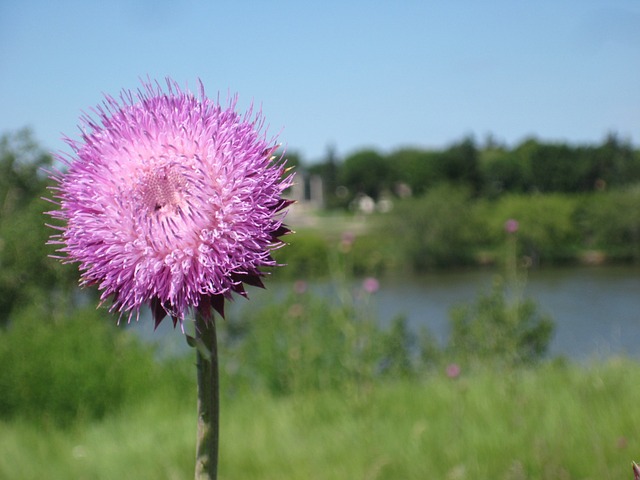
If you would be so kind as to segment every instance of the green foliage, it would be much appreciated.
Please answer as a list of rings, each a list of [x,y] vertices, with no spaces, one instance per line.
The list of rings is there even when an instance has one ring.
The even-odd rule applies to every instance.
[[[298,232],[286,238],[289,245],[274,252],[273,256],[279,263],[287,266],[274,270],[274,276],[279,279],[321,278],[328,277],[333,269],[345,270],[357,276],[374,275],[379,275],[392,268],[395,260],[389,239],[382,239],[375,233],[345,234],[345,237],[353,237],[348,240],[340,240],[326,232],[305,230]]]
[[[43,224],[47,221],[42,212],[52,206],[40,197],[50,196],[46,188],[49,183],[41,169],[51,165],[51,157],[38,148],[27,129],[13,135],[5,134],[0,139],[0,326],[7,324],[13,312],[37,301],[52,302],[52,296],[70,291],[76,281],[77,274],[71,266],[65,266],[47,257],[55,250],[46,243],[53,230]]]
[[[535,263],[542,261],[555,262],[564,260],[571,257],[580,243],[580,237],[576,222],[576,214],[580,201],[579,197],[556,194],[550,194],[544,195],[535,194],[531,195],[506,195],[495,201],[481,204],[477,212],[486,219],[487,231],[490,235],[486,240],[487,244],[499,245],[504,237],[504,222],[508,219],[515,219],[519,222],[518,237],[520,248],[520,253],[527,256]]]
[[[473,305],[461,305],[451,311],[451,331],[447,351],[452,357],[462,359],[468,364],[494,362],[507,365],[528,364],[539,362],[545,355],[554,330],[554,324],[549,316],[540,314],[534,300],[515,298],[509,301],[507,289],[502,279],[497,277],[489,293],[481,293]]]
[[[443,184],[430,190],[427,194],[417,199],[409,199],[398,203],[392,212],[386,216],[386,220],[383,224],[380,235],[394,243],[394,247],[405,255],[405,264],[420,272],[436,267],[452,266],[470,264],[473,260],[473,249],[481,239],[481,226],[472,212],[470,196],[467,190]]]
[[[72,311],[52,319],[50,311],[42,306],[22,311],[6,330],[0,332],[0,392],[0,417],[5,419],[18,417],[35,421],[66,426],[79,420],[100,418],[119,410],[125,404],[138,402],[152,393],[159,378],[159,371],[150,346],[144,346],[130,334],[120,331],[113,325],[113,318],[92,307]]]
[[[635,184],[622,189],[596,195],[587,199],[579,209],[579,215],[583,235],[591,246],[602,248],[608,248],[616,258],[632,259],[636,262],[640,261],[640,208],[640,184]]]
[[[346,389],[306,392],[279,398],[261,392],[222,398],[220,477],[250,480],[309,478],[327,480],[374,478],[381,480],[470,478],[482,480],[537,479],[541,480],[618,479],[632,478],[631,460],[638,460],[640,415],[636,402],[640,395],[640,366],[630,359],[614,359],[598,365],[546,364],[533,369],[463,371],[457,379],[447,378],[442,372],[420,380],[413,378],[388,382],[356,391]],[[0,422],[0,478],[62,480],[88,478],[99,480],[135,479],[193,479],[195,424],[192,392],[185,392],[178,403],[157,396],[108,417],[108,421],[84,423],[71,430],[45,429],[25,422]]]
[[[329,298],[305,292],[291,293],[284,298],[275,300],[257,311],[247,309],[241,319],[230,319],[222,325],[223,351],[221,355],[227,365],[223,372],[231,389],[242,389],[248,386],[281,395],[304,391],[340,388],[369,382],[387,375],[412,374],[414,366],[410,363],[410,350],[411,336],[403,319],[397,319],[388,333],[377,326],[370,295],[360,289],[352,292],[346,287],[332,290]]]
[[[274,251],[273,256],[278,262],[287,266],[287,268],[276,270],[277,278],[289,278],[291,279],[313,277],[321,277],[328,274],[328,268],[329,246],[327,239],[318,233],[310,231],[302,231],[286,237],[285,239],[289,245],[284,248]]]
[[[531,187],[531,171],[530,160],[526,154],[523,154],[524,148],[512,151],[497,148],[495,149],[488,149],[482,152],[479,167],[482,180],[482,195],[487,198],[494,198],[506,192],[519,193],[526,193]]]
[[[358,194],[365,194],[377,200],[382,192],[390,189],[392,185],[390,175],[392,169],[389,163],[378,152],[371,150],[362,150],[346,158],[340,169],[339,179],[342,185],[346,187],[350,193],[350,198],[354,198]]]
[[[419,196],[425,193],[428,188],[445,180],[445,174],[439,152],[425,151],[414,149],[402,149],[389,154],[388,160],[393,170],[395,179],[399,182],[409,186],[413,195]]]
[[[420,196],[437,184],[452,183],[468,188],[475,197],[494,198],[503,194],[542,193],[577,193],[597,191],[605,187],[613,188],[640,182],[640,152],[629,143],[621,140],[614,134],[609,134],[600,145],[571,145],[564,143],[545,142],[529,137],[511,149],[489,140],[483,147],[478,146],[472,137],[466,137],[442,150],[423,150],[415,148],[402,148],[386,155],[371,149],[356,151],[341,162],[336,158],[334,150],[329,150],[325,160],[300,169],[301,175],[306,171],[320,176],[324,182],[328,208],[344,208],[361,192],[377,200],[382,192],[402,198],[407,195],[407,189],[398,187],[409,187],[415,196]],[[340,199],[336,191],[348,192]]]
[[[441,154],[441,160],[446,178],[448,182],[464,186],[470,190],[474,194],[481,190],[481,178],[479,166],[479,153],[474,141],[471,137],[466,137],[461,141],[452,145]]]
[[[539,144],[532,152],[530,161],[533,181],[533,189],[543,192],[575,192],[582,191],[587,188],[582,181],[587,177],[590,166],[588,162],[578,162],[578,151],[564,144],[553,144],[543,145]]]

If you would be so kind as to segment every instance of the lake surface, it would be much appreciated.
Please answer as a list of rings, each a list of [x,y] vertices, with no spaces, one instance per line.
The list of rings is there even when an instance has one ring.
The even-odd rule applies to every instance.
[[[586,360],[622,354],[640,358],[640,267],[574,267],[563,269],[542,269],[528,272],[523,295],[536,301],[540,313],[549,314],[557,326],[549,349],[552,356],[563,355],[576,360]],[[384,278],[380,280],[380,289],[372,296],[379,320],[383,325],[400,313],[406,316],[410,327],[416,329],[425,324],[441,341],[447,338],[449,311],[455,306],[473,302],[479,293],[490,291],[496,271],[477,271],[451,272],[402,278]],[[184,340],[178,331],[174,332],[170,321],[165,320],[154,334],[148,320],[131,326],[144,337],[161,342],[162,347],[170,351],[184,348]],[[239,314],[243,308],[257,308],[272,297],[290,289],[291,285],[269,283],[267,291],[251,289],[249,302],[239,299],[228,308],[229,315]],[[310,288],[320,294],[329,295],[331,290],[325,282],[311,283]],[[357,289],[361,283],[355,281],[352,288]]]
[[[528,273],[523,296],[533,299],[537,305],[540,313],[550,314],[555,323],[555,332],[550,347],[550,355],[560,354],[575,359],[586,359],[621,354],[640,357],[640,269],[623,267],[598,267],[536,270]],[[405,313],[411,326],[427,325],[441,340],[447,337],[449,311],[453,306],[473,302],[479,292],[489,292],[496,272],[476,271],[423,276],[409,282],[382,282],[378,297],[379,312],[384,318],[396,312]]]

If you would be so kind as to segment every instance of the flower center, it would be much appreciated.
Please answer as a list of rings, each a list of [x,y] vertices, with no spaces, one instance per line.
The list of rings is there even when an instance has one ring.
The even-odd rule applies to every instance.
[[[160,168],[145,175],[142,179],[140,186],[140,191],[142,202],[149,212],[168,212],[181,203],[183,191],[185,186],[185,181],[182,175],[170,166]]]

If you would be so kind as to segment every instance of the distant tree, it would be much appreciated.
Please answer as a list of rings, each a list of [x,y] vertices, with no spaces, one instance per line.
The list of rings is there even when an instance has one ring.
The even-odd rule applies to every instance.
[[[405,148],[391,153],[388,157],[388,161],[393,172],[392,177],[397,181],[409,186],[413,194],[417,196],[422,195],[431,186],[443,181],[444,177],[443,165],[441,161],[439,152]]]
[[[582,226],[586,236],[594,247],[609,249],[613,255],[626,260],[632,260],[636,263],[640,263],[640,208],[640,182],[595,195],[587,199],[582,205],[583,211],[581,212]]]
[[[480,172],[482,180],[482,194],[487,197],[492,198],[507,192],[514,193],[522,193],[528,191],[531,185],[531,178],[529,165],[524,156],[519,155],[515,152],[502,148],[495,148],[493,149],[485,149],[480,154]]]
[[[443,164],[444,173],[448,181],[452,183],[460,183],[465,184],[471,188],[473,193],[478,193],[481,188],[481,177],[479,165],[479,152],[474,140],[472,137],[466,137],[461,141],[452,145],[441,154],[441,160]]]
[[[36,302],[45,302],[52,308],[57,304],[56,299],[66,298],[71,287],[76,284],[77,273],[69,266],[65,266],[47,257],[54,252],[54,248],[45,244],[53,230],[45,226],[45,221],[51,221],[42,214],[54,206],[41,199],[52,195],[46,188],[50,181],[41,168],[51,166],[53,158],[38,147],[30,131],[25,129],[14,133],[6,133],[0,137],[0,326],[9,322],[13,309],[25,307]]]
[[[400,259],[417,272],[421,272],[436,268],[464,265],[473,262],[473,251],[479,240],[479,233],[482,229],[478,219],[474,214],[468,188],[440,183],[422,196],[397,202],[392,212],[384,217],[380,229],[380,238],[393,238],[395,252],[405,257]]]
[[[589,164],[576,148],[563,143],[551,144],[545,144],[537,143],[530,151],[530,160],[533,188],[541,192],[562,192],[566,193],[587,191],[593,188],[592,183],[589,179],[591,169]]]
[[[393,171],[388,161],[380,154],[374,150],[361,150],[347,157],[341,167],[339,180],[342,186],[346,187],[349,193],[349,198],[353,198],[358,194],[365,194],[371,197],[375,200],[378,200],[382,192],[390,189],[393,183],[392,175]]]
[[[588,156],[591,164],[590,181],[592,188],[603,188],[607,186],[621,186],[640,181],[640,159],[634,153],[632,146],[627,142],[621,141],[615,133],[609,133],[602,144],[598,147],[586,149],[585,156]]]

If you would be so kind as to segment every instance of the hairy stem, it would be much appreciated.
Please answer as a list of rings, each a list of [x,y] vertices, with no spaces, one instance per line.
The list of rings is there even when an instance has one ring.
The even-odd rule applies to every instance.
[[[196,320],[197,379],[198,383],[197,404],[198,415],[197,422],[197,438],[195,480],[211,480],[217,478],[219,433],[219,381],[216,332],[213,316],[208,322],[201,314],[197,312]]]

